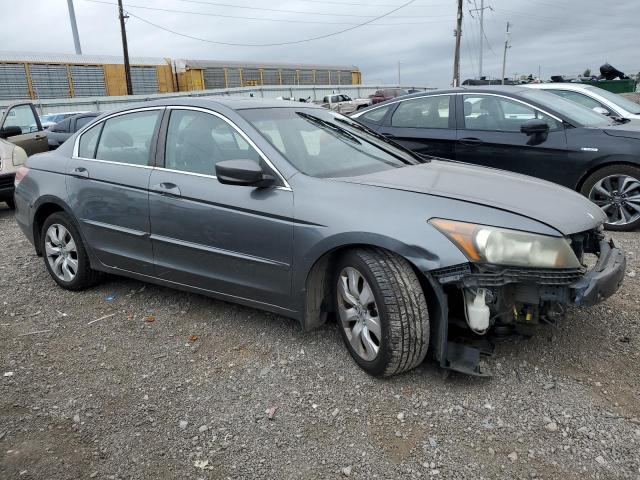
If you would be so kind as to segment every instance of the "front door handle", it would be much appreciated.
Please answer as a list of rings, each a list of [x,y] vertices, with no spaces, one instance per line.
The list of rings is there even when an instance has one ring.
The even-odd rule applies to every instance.
[[[474,147],[479,146],[483,144],[483,141],[480,139],[472,137],[465,137],[467,138],[462,138],[458,140],[458,142],[466,146]]]
[[[71,175],[78,178],[89,178],[89,172],[86,168],[82,167],[76,167],[70,172],[70,176]]]
[[[164,182],[159,184],[158,184],[151,187],[152,190],[158,193],[166,195],[178,196],[182,195],[180,189],[176,184],[169,182]]]

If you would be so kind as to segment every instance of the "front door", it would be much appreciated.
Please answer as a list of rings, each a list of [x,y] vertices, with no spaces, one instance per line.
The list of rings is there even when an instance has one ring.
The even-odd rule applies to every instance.
[[[83,232],[100,261],[108,266],[146,275],[153,275],[153,257],[150,238],[148,188],[151,171],[150,159],[154,157],[156,140],[163,108],[154,108],[120,114],[106,119],[84,132],[80,138],[77,151],[68,164],[67,186],[71,207],[81,223]]]
[[[377,130],[409,149],[421,155],[455,159],[455,142],[456,138],[455,119],[452,106],[451,95],[434,95],[432,96],[418,97],[400,101],[385,125],[381,126]]]
[[[44,152],[48,150],[48,145],[47,136],[43,129],[33,106],[30,102],[22,104],[16,104],[9,107],[0,120],[0,130],[10,128],[15,129],[19,128],[21,133],[9,136],[3,135],[8,141],[19,146],[24,149],[28,156],[38,153]]]
[[[459,126],[457,131],[456,160],[512,171],[555,181],[566,176],[562,169],[567,169],[568,152],[565,131],[562,122],[528,105],[513,99],[495,95],[470,94],[458,96]],[[543,119],[549,126],[549,132],[545,134],[528,135],[520,131],[521,124],[532,119]]]
[[[262,188],[221,184],[215,176],[215,163],[222,160],[248,159],[261,163],[264,168],[270,168],[261,156],[242,134],[223,117],[209,111],[172,107],[166,131],[166,145],[159,153],[164,156],[163,167],[154,169],[150,181],[150,217],[156,276],[173,282],[239,298],[250,298],[270,305],[284,305],[290,294],[290,274],[293,238],[293,192],[285,186]]]

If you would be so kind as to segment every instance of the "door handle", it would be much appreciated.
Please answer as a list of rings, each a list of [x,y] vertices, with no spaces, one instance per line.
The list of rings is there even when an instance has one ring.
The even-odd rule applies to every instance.
[[[180,196],[181,194],[180,188],[176,184],[169,182],[165,182],[158,184],[151,187],[151,190],[164,195]]]
[[[479,146],[483,144],[483,142],[481,139],[470,137],[466,137],[468,138],[462,138],[458,140],[458,142],[466,146],[475,147],[475,146]]]
[[[71,171],[70,174],[71,175],[78,178],[89,178],[89,172],[86,168],[82,167],[77,167]]]

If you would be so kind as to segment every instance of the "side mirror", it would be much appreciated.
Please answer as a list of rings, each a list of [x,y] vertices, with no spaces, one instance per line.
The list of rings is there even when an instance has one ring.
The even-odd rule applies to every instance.
[[[0,129],[0,138],[4,139],[23,134],[22,133],[22,129],[18,126],[8,126]]]
[[[549,125],[544,121],[540,119],[531,119],[521,124],[520,131],[526,135],[543,134],[549,132]]]
[[[217,177],[219,182],[223,184],[245,186],[266,187],[272,185],[275,180],[273,176],[264,173],[263,169],[257,162],[247,159],[236,159],[218,162],[215,167]]]
[[[594,107],[592,110],[599,114],[607,116],[611,115],[611,112],[605,108],[601,107]]]

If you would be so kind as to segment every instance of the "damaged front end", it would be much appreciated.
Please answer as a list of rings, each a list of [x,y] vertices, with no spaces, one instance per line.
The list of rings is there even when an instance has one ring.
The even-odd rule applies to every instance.
[[[610,239],[606,239],[601,230],[591,231],[572,235],[567,239],[581,266],[573,268],[548,268],[514,267],[473,262],[456,265],[430,272],[430,282],[441,305],[439,315],[432,328],[432,344],[435,355],[443,368],[478,376],[487,376],[480,368],[481,355],[493,352],[494,339],[512,334],[530,335],[531,327],[540,323],[557,324],[563,317],[568,306],[591,306],[605,299],[617,291],[624,277],[626,263],[624,252]]]

